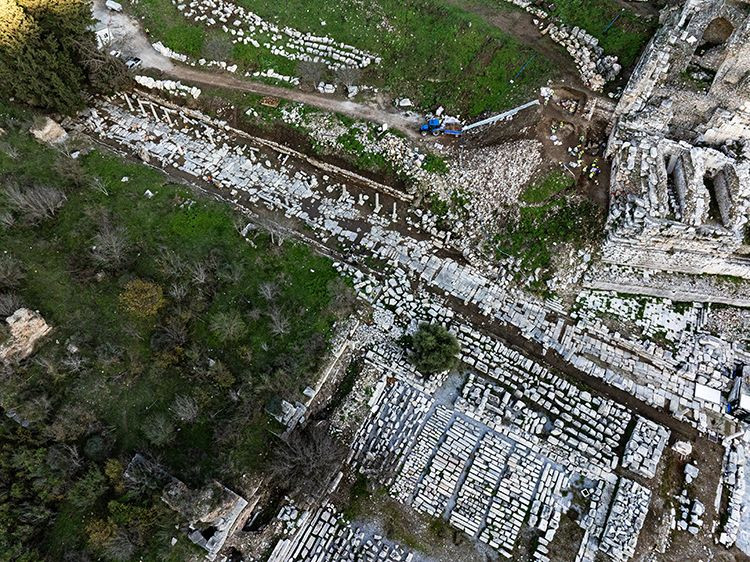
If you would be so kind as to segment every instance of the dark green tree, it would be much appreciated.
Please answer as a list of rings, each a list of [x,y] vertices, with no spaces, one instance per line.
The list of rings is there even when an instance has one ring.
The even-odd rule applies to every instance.
[[[95,36],[91,28],[91,6],[86,0],[0,0],[0,97],[13,97],[27,104],[63,113],[67,113],[81,108],[85,91],[106,92],[121,86],[128,75],[122,63],[97,49]]]
[[[425,376],[431,375],[452,368],[456,364],[458,355],[460,351],[460,346],[456,338],[444,327],[438,324],[422,323],[414,334],[407,338],[405,342],[410,351],[410,357],[417,370]]]

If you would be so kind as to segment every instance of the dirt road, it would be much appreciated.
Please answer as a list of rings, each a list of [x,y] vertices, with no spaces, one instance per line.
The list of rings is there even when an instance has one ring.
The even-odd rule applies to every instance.
[[[171,77],[194,84],[218,87],[276,97],[305,104],[328,111],[342,114],[357,119],[363,119],[378,123],[386,123],[389,128],[398,129],[414,139],[421,138],[417,131],[419,121],[418,117],[409,117],[394,110],[390,111],[373,105],[358,103],[330,96],[279,87],[237,78],[225,74],[203,71],[180,65],[174,65],[166,73]]]
[[[93,15],[99,23],[98,27],[107,27],[113,37],[111,48],[121,51],[124,57],[137,57],[141,59],[143,68],[157,69],[163,72],[165,77],[196,85],[225,88],[233,90],[264,95],[301,103],[327,111],[342,114],[355,119],[362,119],[386,125],[390,128],[396,129],[415,139],[421,138],[417,131],[419,119],[397,112],[394,108],[353,102],[339,97],[269,85],[215,71],[205,71],[175,62],[155,51],[137,19],[127,14],[110,10],[105,7],[104,0],[94,0]]]

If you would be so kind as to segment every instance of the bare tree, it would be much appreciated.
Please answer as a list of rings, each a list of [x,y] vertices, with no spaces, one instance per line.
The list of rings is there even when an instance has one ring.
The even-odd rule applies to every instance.
[[[30,222],[35,223],[53,217],[58,210],[64,205],[66,198],[63,192],[56,188],[44,186],[33,186],[23,189],[13,183],[5,186],[5,194],[8,204],[23,215]]]
[[[265,300],[270,301],[274,300],[278,293],[278,286],[274,283],[270,281],[261,283],[259,287],[259,293]]]
[[[51,411],[51,403],[49,399],[46,395],[40,395],[19,405],[17,409],[20,416],[25,420],[33,424],[45,420]]]
[[[15,222],[15,218],[11,212],[7,211],[0,211],[0,227],[8,229],[14,226]]]
[[[185,345],[188,341],[189,333],[187,324],[188,320],[182,317],[178,314],[170,314],[166,320],[154,333],[151,340],[152,347],[156,349],[167,350],[171,350]]]
[[[17,294],[10,292],[0,294],[0,318],[10,316],[17,310],[23,307],[23,301]]]
[[[345,66],[347,67],[342,67],[336,70],[336,77],[339,83],[348,88],[356,85],[360,82],[361,76],[361,72],[359,68]]]
[[[135,551],[135,547],[124,529],[118,528],[106,542],[104,548],[106,556],[118,562],[124,562],[131,560]]]
[[[11,159],[15,160],[19,157],[19,152],[17,148],[10,144],[6,142],[0,142],[0,151],[6,154]]]
[[[61,360],[61,364],[66,370],[72,373],[77,373],[81,372],[84,364],[84,360],[80,355],[74,354],[70,354]]]
[[[211,332],[215,334],[222,342],[236,341],[245,335],[247,328],[240,314],[235,310],[231,310],[226,312],[220,312],[213,315],[209,325]]]
[[[162,248],[157,259],[158,264],[164,274],[171,277],[180,277],[184,275],[188,268],[183,258],[174,251],[168,248]]]
[[[25,275],[21,263],[16,258],[9,254],[0,254],[0,287],[10,288],[15,287],[22,281]]]
[[[97,176],[91,179],[91,186],[98,191],[102,193],[106,196],[108,196],[109,192],[104,182],[100,177]]]
[[[297,498],[318,499],[326,490],[331,480],[343,461],[345,451],[341,444],[334,438],[323,424],[316,425],[292,432],[277,448],[270,464],[270,471],[277,481],[290,485],[289,495]]]
[[[196,285],[201,286],[207,284],[210,278],[210,273],[209,269],[207,265],[204,261],[200,261],[193,263],[190,267],[190,274],[192,282]]]
[[[81,187],[87,184],[90,179],[86,171],[78,160],[71,158],[68,144],[64,143],[58,149],[63,153],[57,157],[54,164],[54,169],[57,174],[75,187]]]
[[[326,67],[323,63],[311,61],[303,61],[298,62],[297,68],[297,72],[301,82],[316,87],[322,80],[326,71]]]
[[[99,231],[95,236],[93,242],[92,255],[95,263],[103,267],[115,270],[122,266],[127,256],[128,248],[127,232],[123,227],[113,226],[106,220],[102,225]]]
[[[219,272],[219,276],[222,281],[232,284],[236,284],[240,282],[242,278],[244,271],[241,265],[235,262],[231,262],[223,267]]]
[[[195,421],[199,414],[199,408],[194,398],[184,395],[178,395],[175,399],[173,404],[170,409],[177,419],[184,422],[191,423]]]
[[[271,327],[271,331],[274,335],[279,336],[286,334],[289,330],[289,320],[278,308],[274,307],[269,313]]]
[[[156,414],[150,417],[143,427],[143,432],[147,439],[153,444],[160,447],[169,443],[174,439],[175,433],[175,428],[171,421],[163,414]]]
[[[232,52],[233,46],[228,36],[224,35],[213,35],[204,41],[203,50],[204,57],[210,60],[221,61],[226,61],[230,56]]]
[[[352,312],[356,305],[356,294],[353,288],[341,278],[336,278],[328,283],[328,291],[331,299],[329,306],[330,310],[338,317],[344,317]]]
[[[187,295],[187,286],[183,283],[179,283],[175,282],[170,285],[168,292],[171,297],[177,301],[182,301]]]

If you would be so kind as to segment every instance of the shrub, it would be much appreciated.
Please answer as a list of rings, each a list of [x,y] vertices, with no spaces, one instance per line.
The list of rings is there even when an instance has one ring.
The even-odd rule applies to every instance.
[[[0,296],[0,318],[9,316],[19,309],[23,307],[23,302],[17,294],[13,293],[2,293]]]
[[[184,395],[178,395],[175,400],[171,408],[172,412],[178,420],[189,423],[194,422],[199,413],[199,408],[194,398]]]
[[[174,439],[175,433],[175,427],[167,417],[162,414],[156,414],[147,421],[143,428],[143,432],[149,442],[158,447],[166,445]]]
[[[213,315],[210,322],[210,331],[223,343],[239,340],[245,335],[247,328],[239,312],[235,310],[231,310],[226,312],[219,312]]]
[[[5,187],[5,196],[8,203],[11,207],[16,210],[30,223],[37,223],[45,219],[52,218],[59,209],[64,205],[66,198],[63,192],[56,188],[44,186],[33,186],[23,189],[16,185],[12,184]]]
[[[24,279],[24,274],[21,263],[14,256],[7,254],[0,254],[0,288],[12,288],[17,286]]]
[[[129,313],[140,318],[148,318],[156,316],[165,303],[161,286],[157,284],[142,280],[138,279],[127,282],[126,286],[119,298],[121,303]]]

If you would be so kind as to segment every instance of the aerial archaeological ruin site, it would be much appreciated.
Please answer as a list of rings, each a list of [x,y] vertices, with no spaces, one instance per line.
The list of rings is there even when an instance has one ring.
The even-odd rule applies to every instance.
[[[750,72],[750,1],[736,0],[0,0],[0,561],[435,562],[750,561]]]

